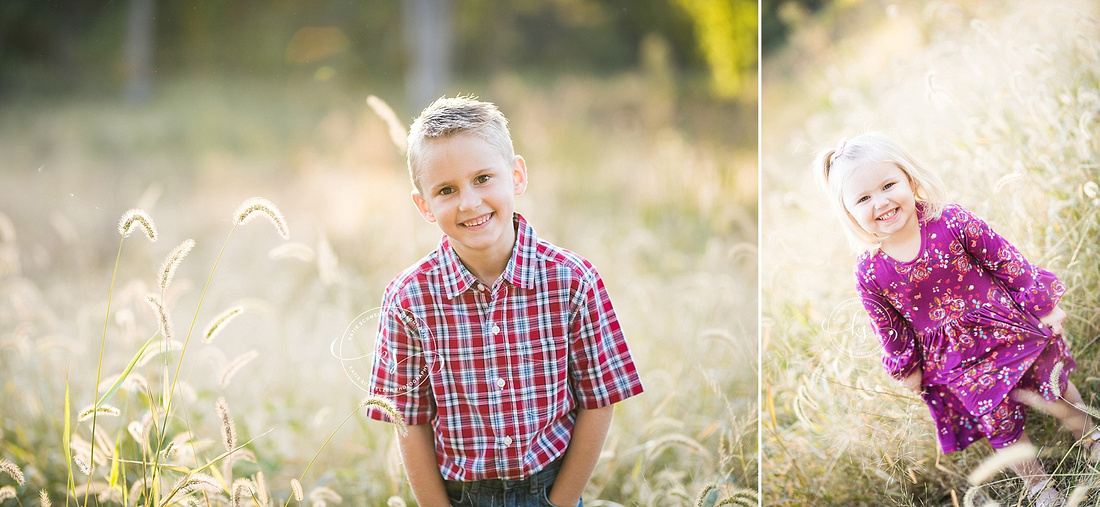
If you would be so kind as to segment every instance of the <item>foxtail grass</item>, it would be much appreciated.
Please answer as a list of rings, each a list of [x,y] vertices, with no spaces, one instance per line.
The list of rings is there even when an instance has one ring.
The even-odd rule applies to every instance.
[[[0,459],[0,473],[4,473],[12,477],[21,487],[25,482],[25,478],[21,469],[13,462],[5,458],[6,459]]]
[[[165,260],[159,271],[158,281],[162,294],[166,291],[171,282],[178,267],[182,261],[195,245],[194,239],[186,239],[171,252]]]
[[[373,95],[369,95],[366,100],[368,105],[380,118],[384,120],[388,127],[388,131],[391,139],[400,152],[404,155],[407,150],[407,130],[399,120],[393,109],[383,100]]]
[[[222,389],[226,388],[234,376],[239,370],[259,356],[258,352],[254,350],[251,350],[237,357],[222,373],[219,384]]]
[[[222,435],[222,443],[227,451],[231,451],[236,447],[237,439],[235,424],[229,412],[228,406],[224,398],[219,397],[216,403],[216,407],[219,418]]]
[[[211,343],[225,326],[237,316],[243,312],[243,307],[239,306],[235,306],[228,309],[217,316],[208,324],[204,333],[204,343]]]
[[[292,478],[290,484],[292,489],[293,497],[297,502],[302,502],[304,495],[301,483],[297,478]],[[289,505],[289,498],[288,503]]]
[[[116,417],[122,413],[118,408],[108,405],[102,405],[97,407],[95,406],[88,407],[81,411],[77,419],[79,423],[87,420],[98,414],[99,415],[113,416]]]

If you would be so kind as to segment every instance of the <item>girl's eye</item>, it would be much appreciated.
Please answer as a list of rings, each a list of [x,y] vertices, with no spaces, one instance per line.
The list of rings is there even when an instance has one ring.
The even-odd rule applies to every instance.
[[[476,183],[483,184],[487,182],[490,178],[489,175],[479,175],[475,180]]]
[[[885,189],[889,189],[897,183],[893,182],[890,182],[892,183],[888,183],[883,187],[885,191]]]
[[[865,201],[869,200],[869,196],[862,196],[857,200],[857,204],[860,203],[867,202]]]

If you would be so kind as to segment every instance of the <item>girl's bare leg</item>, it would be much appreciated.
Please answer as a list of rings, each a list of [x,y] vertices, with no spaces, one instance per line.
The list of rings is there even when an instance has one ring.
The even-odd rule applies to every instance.
[[[1081,440],[1085,435],[1089,435],[1095,428],[1093,421],[1086,413],[1072,405],[1077,404],[1084,404],[1081,396],[1073,383],[1069,382],[1062,399],[1057,400],[1046,407],[1049,412],[1061,422],[1064,427],[1070,431],[1077,440]]]
[[[1015,464],[1010,467],[1023,481],[1029,493],[1029,497],[1035,501],[1035,505],[1046,506],[1058,506],[1065,500],[1050,481],[1050,476],[1046,473],[1038,459],[1034,457]],[[1018,441],[1004,449],[1010,449],[1016,446],[1025,445],[1032,445],[1026,433],[1022,433]]]

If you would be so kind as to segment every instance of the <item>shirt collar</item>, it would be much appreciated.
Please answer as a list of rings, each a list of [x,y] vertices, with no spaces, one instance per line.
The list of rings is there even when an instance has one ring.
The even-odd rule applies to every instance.
[[[516,231],[516,238],[511,257],[500,278],[504,281],[518,287],[530,289],[534,287],[534,274],[538,239],[534,230],[522,215],[515,213],[512,220]],[[444,235],[439,246],[444,288],[448,298],[452,299],[476,286],[478,280],[462,263],[457,254],[449,243],[449,237]]]

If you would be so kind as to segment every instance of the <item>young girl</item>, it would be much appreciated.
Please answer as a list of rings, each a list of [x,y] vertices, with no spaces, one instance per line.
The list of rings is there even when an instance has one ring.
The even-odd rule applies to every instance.
[[[1091,419],[1069,403],[1083,403],[1068,374],[1076,365],[1061,334],[1066,315],[1057,305],[1066,287],[1049,271],[1033,266],[1016,249],[981,220],[957,204],[946,204],[943,182],[920,165],[902,148],[880,133],[867,133],[843,142],[819,155],[814,173],[839,215],[850,241],[863,250],[855,267],[856,287],[884,349],[883,363],[889,373],[910,389],[919,392],[931,411],[943,453],[961,450],[984,436],[995,450],[1030,443],[1024,431],[1026,390],[1040,395],[1046,408],[1092,452],[1100,452],[1095,440]],[[1035,458],[1012,468],[1024,481],[1037,505],[1060,505],[1063,500]],[[1059,385],[1052,385],[1052,373]]]

